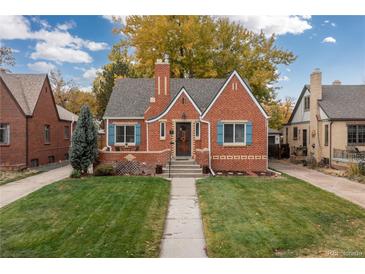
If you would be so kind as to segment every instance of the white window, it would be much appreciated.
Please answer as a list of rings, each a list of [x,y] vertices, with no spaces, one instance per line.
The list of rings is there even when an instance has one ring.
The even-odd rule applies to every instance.
[[[166,122],[160,122],[160,138],[161,140],[165,140],[166,138]]]
[[[244,145],[246,141],[245,138],[245,131],[246,131],[245,127],[245,123],[224,123],[223,126],[223,143],[226,144],[240,144]]]
[[[45,125],[44,128],[44,140],[45,144],[50,144],[51,141],[50,138],[51,140],[50,125]]]
[[[115,143],[124,144],[134,144],[135,142],[135,126],[133,125],[118,125],[116,126]]]
[[[200,139],[200,122],[196,122],[195,125],[195,135],[196,139]]]
[[[0,126],[0,144],[6,145],[10,143],[10,128],[9,124],[3,123],[1,123]]]

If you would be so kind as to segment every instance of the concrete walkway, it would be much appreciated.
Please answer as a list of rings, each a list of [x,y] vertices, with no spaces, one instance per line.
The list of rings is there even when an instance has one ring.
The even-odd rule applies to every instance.
[[[203,228],[198,201],[198,198],[196,192],[195,179],[191,178],[173,178],[171,182],[172,186],[168,211],[161,247],[161,252],[160,257],[171,258],[202,258],[206,257],[205,246],[205,240],[203,232]]]
[[[292,164],[286,161],[273,160],[275,161],[270,161],[269,166],[274,169],[285,173],[291,176],[301,179],[318,187],[325,190],[333,193],[341,197],[361,206],[361,207],[365,208],[365,184],[354,182],[345,178],[338,177],[325,174],[321,172],[314,170],[301,166]]]
[[[69,165],[63,167],[54,169],[37,175],[32,176],[13,182],[0,186],[0,208],[5,206],[20,198],[21,198],[47,185],[60,180],[66,178],[71,174],[72,169],[73,168]]]

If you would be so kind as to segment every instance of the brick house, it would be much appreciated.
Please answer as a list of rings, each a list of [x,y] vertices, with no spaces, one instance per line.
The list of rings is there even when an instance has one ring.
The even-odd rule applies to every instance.
[[[106,126],[106,140],[107,148],[101,151],[100,157],[101,161],[108,162],[123,160],[144,162],[154,165],[166,165],[171,157],[175,161],[181,159],[189,159],[201,167],[205,166],[209,167],[214,171],[267,171],[267,133],[268,115],[253,95],[251,89],[245,80],[234,70],[227,79],[170,79],[170,64],[157,59],[155,66],[155,75],[153,79],[137,78],[117,79],[103,118]]]
[[[305,160],[311,158],[318,162],[322,161],[330,164],[336,167],[346,166],[348,162],[355,162],[361,159],[365,159],[365,85],[342,85],[340,81],[336,80],[330,85],[326,85],[322,84],[322,74],[318,68],[310,76],[310,83],[304,86],[288,122],[283,129],[283,139],[284,143],[289,144],[291,153],[292,154],[301,149],[305,152],[300,154]]]
[[[13,74],[0,72],[0,162],[0,169],[21,169],[27,167],[32,167],[67,159],[71,140],[71,134],[78,116],[55,104],[53,94],[47,74]]]

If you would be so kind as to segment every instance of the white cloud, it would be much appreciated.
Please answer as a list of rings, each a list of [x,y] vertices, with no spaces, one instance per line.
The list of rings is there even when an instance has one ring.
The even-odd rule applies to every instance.
[[[286,68],[287,71],[290,72],[291,72],[291,69],[290,68]]]
[[[101,17],[109,21],[110,23],[114,24],[115,22],[113,18],[120,19],[122,19],[123,24],[125,24],[126,20],[125,22],[127,16],[125,15],[104,15]]]
[[[37,43],[36,47],[36,51],[29,56],[33,59],[42,59],[51,60],[56,62],[81,63],[91,63],[92,59],[90,55],[84,51],[77,49],[63,47],[51,45],[47,43],[42,43]]]
[[[92,81],[95,79],[97,73],[103,70],[99,69],[97,69],[92,67],[92,68],[89,69],[84,71],[83,76],[84,78]]]
[[[336,27],[336,25],[333,21],[331,24],[332,27]]]
[[[19,39],[26,39],[30,38],[30,24],[28,20],[24,17],[22,16],[0,16],[0,39],[6,40]]]
[[[76,23],[73,21],[70,21],[66,22],[62,24],[59,24],[58,23],[57,28],[61,30],[66,31],[75,27],[76,27]]]
[[[103,50],[108,48],[108,44],[103,42],[97,42],[89,41],[85,41],[84,45],[90,50],[93,51],[98,51]]]
[[[330,21],[329,20],[325,20],[324,23],[328,24]]]
[[[322,40],[322,43],[334,43],[332,44],[336,43],[336,39],[330,36],[325,38]]]
[[[55,69],[56,68],[54,64],[45,62],[44,61],[40,61],[40,62],[31,63],[27,64],[28,68],[32,70],[33,71],[41,73],[48,73],[50,71]]]
[[[275,33],[276,35],[293,34],[300,34],[307,30],[311,29],[310,18],[309,16],[253,16],[229,16],[230,19],[240,23],[248,29],[257,33],[262,30],[265,34],[269,36]]]
[[[55,28],[51,29],[47,22],[36,17],[32,17],[31,21],[39,23],[42,27],[36,31],[31,30],[29,21],[26,17],[20,16],[0,16],[0,39],[8,40],[19,39],[25,40],[28,39],[36,40],[35,51],[31,55],[31,59],[41,59],[50,60],[58,62],[81,63],[88,63],[92,62],[92,57],[85,51],[82,49],[87,49],[91,51],[96,51],[108,49],[108,44],[103,42],[96,42],[83,39],[73,35],[68,32],[69,29],[74,27],[75,23],[71,21],[62,24],[58,24]]]
[[[278,81],[289,81],[290,80],[288,76],[284,75],[285,76],[279,77]]]

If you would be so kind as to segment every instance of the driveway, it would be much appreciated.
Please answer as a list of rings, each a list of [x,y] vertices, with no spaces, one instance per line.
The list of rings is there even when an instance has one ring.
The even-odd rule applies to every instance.
[[[47,185],[60,180],[67,178],[71,173],[72,169],[73,168],[69,165],[62,167],[58,168],[36,175],[32,176],[13,182],[0,186],[0,208],[5,206],[20,198],[21,198]]]
[[[307,182],[324,190],[331,192],[360,206],[365,208],[365,184],[354,182],[345,178],[338,177],[325,174],[318,171],[307,168],[299,165],[295,165],[285,161],[274,160],[269,162],[269,166],[274,169]]]

